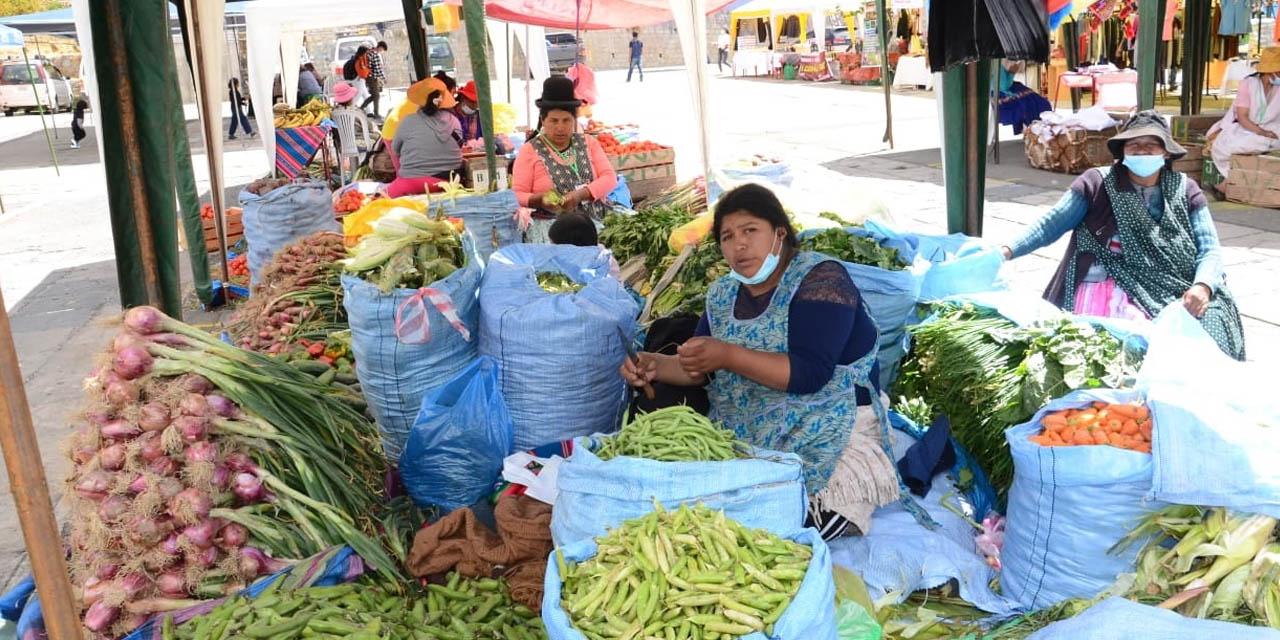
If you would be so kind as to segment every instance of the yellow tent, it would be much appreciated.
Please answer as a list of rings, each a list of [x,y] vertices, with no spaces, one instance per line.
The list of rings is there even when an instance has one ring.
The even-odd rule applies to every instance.
[[[762,19],[767,22],[771,31],[769,35],[769,46],[776,49],[778,35],[789,17],[794,16],[799,20],[801,26],[800,41],[807,41],[807,32],[812,31],[821,48],[825,48],[826,15],[839,13],[834,2],[825,3],[820,0],[753,0],[732,11],[730,15],[730,31],[732,42],[737,43],[740,21]],[[816,20],[813,16],[823,16],[822,20]]]

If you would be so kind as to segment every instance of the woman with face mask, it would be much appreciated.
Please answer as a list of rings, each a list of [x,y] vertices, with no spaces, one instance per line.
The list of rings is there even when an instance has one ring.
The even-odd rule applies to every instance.
[[[483,132],[481,125],[478,107],[477,89],[474,81],[470,81],[457,91],[457,104],[453,111],[460,123],[464,143],[483,138]]]
[[[557,75],[544,80],[543,94],[535,103],[539,110],[539,128],[528,133],[528,141],[519,150],[512,169],[512,188],[520,205],[535,210],[533,223],[525,235],[528,242],[549,243],[547,232],[557,215],[570,212],[582,213],[596,222],[601,221],[609,208],[607,197],[617,185],[617,176],[603,148],[595,138],[577,132],[577,111],[582,103],[575,95],[573,81],[566,77]]]
[[[1107,144],[1117,163],[1109,167],[1090,169],[1077,178],[1058,203],[1003,252],[1007,259],[1017,258],[1049,245],[1068,232],[1072,233],[1063,259],[1043,297],[1061,308],[1082,315],[1135,319],[1152,318],[1171,303],[1180,302],[1204,327],[1225,353],[1243,361],[1246,353],[1239,312],[1225,282],[1222,254],[1207,200],[1196,182],[1171,168],[1172,162],[1185,155],[1187,151],[1173,139],[1162,115],[1152,110],[1137,113]]]
[[[1237,94],[1232,106],[1220,121],[1211,128],[1207,135],[1209,143],[1207,150],[1211,155],[1215,164],[1223,176],[1228,176],[1230,171],[1230,156],[1237,154],[1255,154],[1280,149],[1280,46],[1263,50],[1255,73],[1241,80]]]
[[[869,530],[872,510],[897,499],[926,523],[927,519],[901,486],[890,447],[886,399],[878,387],[877,330],[866,309],[858,289],[841,263],[823,254],[800,251],[789,218],[771,190],[749,183],[724,194],[715,208],[712,233],[732,272],[709,287],[705,312],[693,337],[678,348],[676,356],[643,352],[637,365],[626,359],[620,373],[633,386],[656,382],[682,386],[707,385],[712,417],[754,446],[796,453],[803,459],[805,482],[810,494],[809,526],[817,528],[826,539]]]

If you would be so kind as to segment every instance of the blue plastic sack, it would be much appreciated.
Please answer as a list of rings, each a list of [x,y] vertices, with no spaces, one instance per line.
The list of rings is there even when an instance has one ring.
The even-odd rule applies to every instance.
[[[498,365],[493,359],[481,355],[449,382],[423,397],[422,406],[400,459],[399,471],[409,495],[421,507],[440,506],[446,513],[473,503],[490,490],[502,471],[504,458],[512,452],[514,444],[514,427],[498,387]]]
[[[249,248],[247,261],[251,276],[251,284],[257,284],[262,270],[269,264],[275,253],[291,242],[320,231],[341,232],[341,226],[334,217],[332,194],[324,182],[317,180],[305,180],[285,185],[260,196],[244,189],[239,193],[239,202],[243,210],[244,236]]]
[[[546,443],[614,430],[619,422],[627,388],[617,372],[625,353],[616,332],[632,335],[640,308],[617,280],[609,276],[611,254],[605,249],[564,245],[516,244],[497,251],[487,265],[480,289],[480,353],[494,358],[499,363],[500,387],[515,426],[515,447],[520,450],[530,449]],[[560,272],[585,287],[575,293],[549,294],[536,281],[537,272]]]
[[[607,196],[608,200],[629,209],[633,206],[633,202],[630,190],[625,176],[617,175],[617,184],[613,191]]]
[[[1242,640],[1280,640],[1280,631],[1265,627],[1257,627],[1220,621],[1188,618],[1175,612],[1137,603],[1118,597],[1111,597],[1089,608],[1077,616],[1050,624],[1029,636],[1028,640],[1131,640],[1137,638],[1168,640],[1198,640],[1221,639]]]
[[[503,190],[490,193],[465,196],[434,201],[426,213],[434,216],[439,207],[443,207],[446,216],[461,218],[465,223],[465,227],[474,240],[476,250],[484,261],[488,261],[493,252],[502,247],[521,242],[521,233],[514,218],[519,205],[513,190]]]
[[[951,471],[958,485],[963,485],[968,488],[958,488],[968,499],[974,510],[974,520],[979,521],[989,512],[997,507],[996,493],[979,463],[963,445],[955,440],[954,436],[948,437],[956,456],[956,462]],[[890,425],[900,431],[920,440],[928,429],[917,424],[895,411],[889,410],[888,415]]]
[[[466,264],[448,276],[428,286],[448,295],[456,306],[458,317],[470,334],[469,340],[461,334],[428,302],[427,307],[430,329],[430,341],[420,344],[406,344],[396,336],[396,313],[403,303],[419,291],[414,289],[397,289],[387,296],[374,285],[356,276],[342,275],[343,305],[348,315],[357,374],[366,400],[382,435],[384,452],[390,460],[398,460],[426,393],[446,383],[471,363],[476,355],[479,306],[476,296],[482,274],[482,267],[470,235],[462,234],[463,252],[469,257]]]
[[[1172,503],[1212,505],[1280,517],[1280,432],[1280,396],[1274,392],[1274,364],[1239,362],[1224,354],[1195,318],[1179,302],[1157,315],[1148,353],[1139,374],[1139,383],[1149,387],[1148,402],[1153,412],[1159,412],[1162,424],[1177,426],[1153,432],[1153,491],[1156,498]]]
[[[902,270],[887,270],[872,266],[841,261],[860,293],[869,314],[879,330],[878,356],[881,388],[887,390],[896,378],[900,362],[905,353],[905,328],[911,319],[924,277],[929,268],[928,262],[918,258],[915,249],[906,241],[900,238],[892,238],[880,233],[859,227],[843,227],[844,231],[857,236],[873,239],[886,248],[896,249],[899,255],[909,266]],[[800,233],[799,238],[803,240],[824,230],[810,229]]]
[[[919,295],[919,301],[938,300],[952,295],[988,291],[1008,288],[999,273],[1005,261],[997,246],[982,239],[958,233],[947,235],[932,235],[900,232],[877,220],[869,219],[865,224],[866,228],[892,238],[899,238],[909,243],[921,258],[932,264],[931,268],[925,273]]]
[[[38,593],[33,593],[27,601],[17,622],[16,640],[44,640],[48,638],[43,617],[43,612]]]
[[[1143,391],[1079,390],[1048,404],[1028,422],[1005,431],[1014,462],[1014,478],[1008,497],[1007,524],[1002,555],[1002,584],[1004,593],[1030,609],[1041,609],[1068,598],[1093,598],[1112,583],[1119,574],[1133,571],[1141,544],[1134,544],[1117,554],[1107,552],[1149,512],[1163,508],[1166,504],[1148,498],[1152,483],[1152,455],[1111,446],[1045,447],[1027,440],[1040,432],[1043,415],[1058,410],[1084,407],[1093,402],[1125,403],[1143,399]],[[1167,428],[1157,411],[1152,412],[1153,432]]]
[[[1,597],[0,595],[0,618],[12,621],[18,620],[25,605],[35,589],[35,584],[33,575],[29,574]]]
[[[812,548],[813,554],[799,589],[786,609],[775,623],[770,637],[759,631],[737,638],[741,640],[836,640],[835,591],[830,553],[816,530],[809,528],[782,536]],[[553,549],[548,559],[541,613],[544,625],[550,640],[586,640],[585,636],[573,627],[568,615],[561,606],[561,581]],[[594,556],[598,547],[594,539],[587,539],[560,548],[566,560],[582,562]]]
[[[592,451],[596,444],[593,438],[576,438],[573,453],[559,468],[557,481],[558,495],[553,509],[551,527],[554,543],[561,545],[602,535],[627,520],[644,516],[652,511],[654,499],[673,509],[683,503],[696,504],[701,502],[750,528],[782,533],[793,532],[803,527],[807,502],[800,458],[794,454],[759,449],[753,454],[757,457],[719,462],[668,462],[632,457],[617,457],[607,461],[601,460]]]

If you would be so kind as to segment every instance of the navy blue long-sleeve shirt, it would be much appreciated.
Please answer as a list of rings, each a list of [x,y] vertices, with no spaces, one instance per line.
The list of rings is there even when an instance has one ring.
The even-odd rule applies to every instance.
[[[791,372],[787,392],[799,394],[814,393],[831,381],[836,364],[846,365],[852,363],[877,347],[875,326],[862,301],[861,294],[843,266],[834,260],[820,263],[809,272],[798,287],[789,308],[788,351]],[[735,318],[745,320],[757,317],[768,308],[775,290],[768,291],[759,296],[753,296],[740,285],[734,309]],[[711,336],[709,321],[704,312],[694,335]],[[857,390],[858,405],[870,405],[870,395],[864,387]],[[879,374],[877,362],[870,374],[872,383],[878,390]]]

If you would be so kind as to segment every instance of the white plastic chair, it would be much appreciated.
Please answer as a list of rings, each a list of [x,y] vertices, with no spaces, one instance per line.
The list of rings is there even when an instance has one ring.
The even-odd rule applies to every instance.
[[[329,117],[336,124],[339,142],[337,152],[340,171],[344,185],[349,182],[347,175],[347,160],[351,158],[350,167],[352,179],[359,163],[360,154],[372,148],[371,124],[365,113],[359,109],[340,107],[332,110]],[[360,138],[357,139],[356,130],[357,122],[360,126]]]

